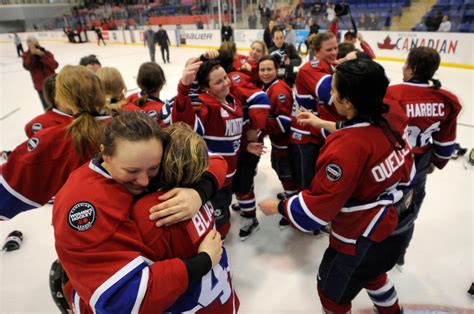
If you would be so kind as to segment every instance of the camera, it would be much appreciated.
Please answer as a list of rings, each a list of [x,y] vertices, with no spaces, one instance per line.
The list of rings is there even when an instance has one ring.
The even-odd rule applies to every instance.
[[[334,8],[335,15],[338,17],[348,15],[350,11],[349,5],[345,3],[339,3],[341,4],[336,4]]]

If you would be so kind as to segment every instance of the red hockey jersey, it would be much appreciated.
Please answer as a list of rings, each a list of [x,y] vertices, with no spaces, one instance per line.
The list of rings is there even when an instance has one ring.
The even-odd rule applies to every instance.
[[[144,244],[137,226],[129,217],[134,198],[122,185],[118,183],[98,164],[92,161],[73,172],[61,190],[57,193],[53,209],[53,221],[56,251],[74,289],[72,300],[75,313],[159,313],[171,306],[188,287],[188,276],[186,266],[179,257],[156,262],[155,253]]]
[[[264,130],[270,108],[270,101],[266,93],[262,91],[262,89],[256,87],[252,82],[249,76],[240,72],[231,72],[227,74],[231,81],[230,89],[230,93],[242,103],[244,118],[244,124],[249,123],[248,129]]]
[[[241,68],[243,64],[249,64],[251,67],[251,72],[246,74],[250,76],[253,84],[257,85],[261,82],[258,71],[258,64],[254,62],[248,60],[248,56],[241,55],[237,55],[237,59],[233,62],[233,66],[237,71],[241,71]]]
[[[195,111],[191,98],[188,95],[191,87],[183,85],[180,81],[178,85],[178,94],[174,101],[171,118],[172,122],[182,121],[190,125],[199,134],[203,137],[207,144],[209,153],[223,156],[228,164],[225,186],[229,185],[233,176],[236,172],[237,160],[237,156],[240,148],[243,126],[243,114],[241,102],[229,93],[227,105],[222,104],[213,97],[207,94],[198,94],[200,105]]]
[[[450,159],[455,150],[457,116],[462,108],[457,97],[448,91],[441,89],[436,89],[427,83],[414,83],[406,82],[401,84],[390,86],[387,91],[386,99],[396,101],[406,113],[409,119],[408,125],[409,140],[415,154],[422,154],[432,147],[434,153],[431,161],[440,169],[444,167]]]
[[[328,137],[320,152],[316,167],[316,174],[309,189],[301,192],[285,201],[285,213],[293,226],[303,231],[316,230],[331,222],[330,246],[342,253],[355,255],[355,244],[360,237],[365,237],[379,243],[389,236],[397,226],[398,220],[394,204],[401,200],[406,189],[410,187],[415,171],[413,159],[407,137],[405,136],[406,147],[401,150],[395,150],[382,129],[365,122],[354,119]],[[401,134],[406,125],[406,117],[395,113],[389,115],[391,126]]]
[[[37,132],[44,129],[60,124],[69,124],[73,120],[72,116],[61,111],[55,108],[42,114],[34,118],[29,122],[25,126],[25,133],[29,139]]]
[[[9,157],[7,162],[0,167],[0,219],[11,218],[20,213],[46,204],[56,193],[66,181],[70,173],[92,157],[96,151],[92,148],[85,152],[84,158],[80,158],[74,149],[71,137],[66,134],[66,125],[58,125],[40,131],[28,140],[16,147]],[[96,119],[108,121],[111,117],[97,117]]]
[[[270,99],[271,105],[270,113],[265,129],[265,133],[269,135],[271,141],[273,146],[280,149],[286,149],[288,144],[288,137],[291,126],[291,115],[293,104],[293,94],[291,89],[286,82],[277,79],[267,86],[264,89]]]
[[[307,110],[318,113],[319,117],[325,120],[335,121],[344,119],[337,113],[335,106],[332,104],[331,91],[331,87],[333,67],[323,60],[312,60],[303,65],[298,72],[295,83],[296,90],[295,97],[295,107],[293,113],[294,115],[299,107],[303,107]],[[324,140],[323,129],[312,133],[309,128],[303,127],[297,124],[295,118],[292,122],[291,131],[290,142],[296,144],[302,144],[311,142],[318,144],[322,144]]]
[[[134,205],[131,217],[136,223],[145,243],[155,254],[156,260],[163,260],[177,257],[185,259],[189,259],[197,254],[200,243],[210,230],[215,229],[215,223],[213,215],[214,210],[210,202],[203,205],[198,213],[191,219],[168,227],[156,228],[153,222],[149,220],[149,208],[156,204],[158,196],[163,193],[153,193],[142,198]],[[215,267],[198,282],[191,285],[167,311],[173,313],[236,313],[239,307],[239,301],[233,288],[227,254],[224,248],[221,259]]]

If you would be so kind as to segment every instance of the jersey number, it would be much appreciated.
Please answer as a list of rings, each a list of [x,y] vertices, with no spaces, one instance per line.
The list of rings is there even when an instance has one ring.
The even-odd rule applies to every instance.
[[[416,126],[409,126],[408,129],[408,136],[410,144],[413,147],[423,147],[429,144],[429,140],[431,139],[433,133],[434,133],[440,130],[439,126],[441,122],[439,121],[426,128],[424,132],[423,131],[422,133],[420,128]]]
[[[198,301],[201,306],[205,307],[210,304],[215,300],[219,298],[222,304],[224,304],[232,294],[231,287],[228,281],[228,274],[226,270],[218,263],[207,275],[202,278],[201,294]]]

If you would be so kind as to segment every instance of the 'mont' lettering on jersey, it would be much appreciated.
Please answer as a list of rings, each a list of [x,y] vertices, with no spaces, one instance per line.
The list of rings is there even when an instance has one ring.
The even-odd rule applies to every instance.
[[[445,106],[444,103],[417,103],[413,104],[406,104],[406,110],[408,117],[412,118],[417,117],[441,117],[445,116],[445,112],[444,110]]]
[[[240,118],[236,119],[230,119],[225,121],[226,123],[226,127],[225,136],[234,136],[242,134],[243,122],[243,118]]]

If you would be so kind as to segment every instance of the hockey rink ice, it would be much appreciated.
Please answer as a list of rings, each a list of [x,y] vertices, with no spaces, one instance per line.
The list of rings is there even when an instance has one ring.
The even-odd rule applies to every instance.
[[[469,165],[466,156],[452,161],[441,171],[437,170],[428,177],[427,195],[416,224],[415,233],[406,257],[406,262],[401,270],[396,268],[389,273],[389,277],[395,284],[400,302],[406,313],[474,313],[474,299],[467,292],[474,279],[474,166]],[[328,244],[328,235],[317,237],[288,228],[283,230],[278,229],[279,216],[266,217],[258,211],[260,230],[242,243],[238,237],[239,215],[233,211],[231,232],[225,241],[233,278],[233,284],[241,302],[240,313],[322,313],[316,289],[316,274],[323,254]],[[0,313],[59,313],[50,295],[48,275],[51,264],[56,258],[51,220],[51,204],[16,216],[12,221],[0,222],[0,246],[11,231],[20,230],[24,237],[21,249],[11,252],[0,251]],[[1,133],[0,150],[11,150],[27,139],[23,130],[25,123],[43,112],[29,73],[22,67],[21,58],[17,57],[13,43],[1,43],[0,48],[0,79],[1,93],[0,127]],[[148,49],[140,45],[127,45],[111,44],[99,47],[95,44],[72,44],[45,41],[40,44],[54,54],[61,67],[70,64],[78,64],[81,57],[95,53],[103,66],[116,67],[122,74],[130,92],[138,91],[135,80],[140,64],[149,60]],[[474,147],[474,70],[440,67],[437,76],[445,88],[455,93],[460,99],[463,109],[458,120],[458,142],[469,150]],[[167,82],[161,96],[162,100],[174,96],[186,59],[201,54],[205,49],[185,48],[170,48],[171,64],[163,64],[158,46],[155,58],[165,71]],[[270,164],[270,154],[261,158],[255,182],[257,201],[267,198],[276,198],[276,194],[283,190]],[[392,84],[401,83],[403,62],[379,61],[385,68]],[[353,302],[353,313],[372,313],[372,304],[365,291],[361,292]],[[87,276],[87,265],[84,265],[84,276]],[[49,182],[34,182],[39,186]]]

